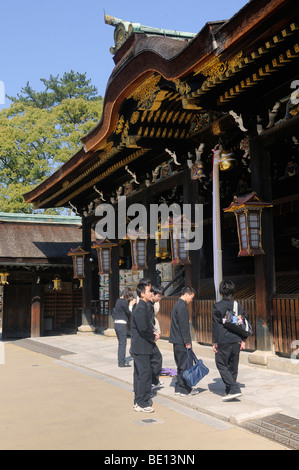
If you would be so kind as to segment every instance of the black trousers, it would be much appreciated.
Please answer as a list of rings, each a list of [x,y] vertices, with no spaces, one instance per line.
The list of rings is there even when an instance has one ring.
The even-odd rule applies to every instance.
[[[152,374],[151,359],[151,355],[147,354],[132,354],[134,361],[134,374],[133,378],[134,394],[134,404],[138,404],[139,406],[143,408],[151,405],[151,392]]]
[[[153,353],[151,357],[152,377],[152,384],[157,385],[158,385],[159,381],[160,374],[162,367],[162,356],[160,351],[157,345],[155,344],[153,348]]]
[[[121,366],[125,364],[126,360],[126,355],[127,335],[127,325],[125,324],[118,323],[114,323],[114,326],[118,341],[118,365]]]
[[[191,392],[192,388],[188,386],[183,377],[182,373],[188,368],[187,363],[187,350],[185,346],[180,344],[173,344],[174,357],[177,368],[177,374],[175,388],[175,392],[178,393],[183,393],[188,394]]]
[[[241,343],[237,342],[233,343],[218,345],[217,351],[218,351],[215,355],[215,360],[217,368],[223,381],[225,385],[226,393],[234,394],[241,392],[240,387],[236,381],[237,380],[239,360],[240,350],[240,344]]]

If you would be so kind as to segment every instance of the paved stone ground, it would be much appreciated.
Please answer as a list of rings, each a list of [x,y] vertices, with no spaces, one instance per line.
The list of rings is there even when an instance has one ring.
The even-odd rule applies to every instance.
[[[291,449],[299,449],[299,375],[265,369],[248,363],[244,354],[240,361],[238,380],[242,391],[242,398],[228,402],[222,402],[224,391],[223,383],[215,366],[214,356],[210,347],[200,347],[194,343],[193,348],[198,357],[201,357],[210,370],[209,374],[198,384],[199,394],[193,397],[179,397],[174,394],[174,388],[175,378],[163,377],[164,387],[156,392],[157,397],[172,399],[179,407],[179,404],[207,415],[241,427],[266,437]],[[132,384],[133,368],[118,368],[116,359],[117,351],[117,338],[96,334],[82,334],[74,335],[54,336],[31,339],[19,340],[14,343],[26,348],[105,375],[126,384]],[[167,341],[159,340],[158,345],[163,356],[163,367],[175,368],[172,347]],[[133,365],[133,360],[129,355],[126,360]],[[130,339],[126,350],[129,351]]]
[[[254,420],[250,420],[244,423],[242,427],[256,433],[290,448],[294,450],[299,450],[299,420],[285,415],[281,413],[277,413],[260,419]]]

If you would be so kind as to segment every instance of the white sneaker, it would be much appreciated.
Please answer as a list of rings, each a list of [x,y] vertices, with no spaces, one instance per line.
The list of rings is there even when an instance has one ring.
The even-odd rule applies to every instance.
[[[184,397],[193,396],[199,394],[199,390],[198,389],[194,389],[189,393],[175,392],[175,395],[183,396]]]
[[[222,401],[229,401],[236,398],[241,396],[242,394],[240,391],[239,393],[231,394],[229,394],[222,398]]]
[[[149,413],[154,412],[154,411],[153,407],[149,406],[143,408],[136,404],[135,406],[134,404],[134,411],[138,412],[142,412]]]

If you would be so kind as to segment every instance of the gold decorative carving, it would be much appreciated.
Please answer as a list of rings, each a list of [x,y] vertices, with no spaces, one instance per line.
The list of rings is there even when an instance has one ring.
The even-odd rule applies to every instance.
[[[134,111],[136,112],[133,112],[130,119],[130,123],[132,124],[136,124],[138,121],[140,114],[140,112],[138,111]]]
[[[122,136],[122,140],[124,140],[128,137],[129,129],[129,123],[127,120],[126,122],[123,129]]]
[[[209,114],[205,113],[206,114],[196,114],[195,118],[192,123],[191,125],[190,132],[192,134],[197,132],[201,129],[209,124]]]
[[[174,82],[177,92],[181,95],[183,95],[189,93],[191,91],[191,87],[185,82],[181,82],[179,79],[175,79]]]
[[[125,140],[121,143],[123,144],[128,148],[140,148],[140,147],[137,143],[138,139],[139,140],[138,136],[136,136],[128,135]]]
[[[230,60],[226,61],[221,61],[219,57],[214,59],[212,65],[209,63],[208,67],[197,71],[197,73],[201,73],[206,77],[212,79],[216,79],[223,75],[227,72],[232,71],[237,67],[243,62],[243,52],[241,51]]]
[[[157,75],[153,75],[148,78],[135,90],[132,93],[128,98],[132,98],[136,101],[138,101],[137,106],[139,110],[149,110],[153,107],[155,99],[160,90],[161,89],[157,86],[162,76]]]
[[[121,116],[118,120],[115,131],[116,134],[118,134],[122,132],[124,124],[125,121],[124,116]]]

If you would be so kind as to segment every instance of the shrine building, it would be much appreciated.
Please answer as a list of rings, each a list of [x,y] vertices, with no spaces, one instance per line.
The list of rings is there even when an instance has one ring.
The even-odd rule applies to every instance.
[[[125,285],[136,286],[140,277],[149,277],[154,284],[161,283],[164,293],[159,316],[163,337],[168,338],[171,310],[183,285],[191,285],[197,292],[190,313],[193,339],[203,344],[211,344],[212,306],[218,296],[218,281],[231,278],[236,284],[236,297],[244,307],[254,326],[254,334],[246,343],[247,349],[264,358],[267,352],[289,357],[299,336],[299,82],[299,5],[297,0],[251,0],[229,20],[208,22],[199,32],[192,33],[158,29],[105,15],[105,23],[114,29],[114,44],[111,48],[114,64],[106,89],[101,120],[89,134],[82,137],[82,148],[66,163],[46,180],[23,197],[36,208],[74,208],[82,222],[82,238],[76,249],[68,252],[74,263],[74,276],[80,283],[82,294],[82,330],[96,329],[96,318],[108,318],[107,326],[114,327],[109,319],[116,300]],[[155,233],[151,232],[150,209],[162,205],[169,208],[174,204],[180,212],[174,216],[169,214],[169,239],[161,237],[165,221],[159,218]],[[100,238],[98,228],[105,214],[107,224],[115,216],[116,224],[109,236]],[[188,231],[202,230],[202,244],[196,249],[189,249]],[[135,225],[135,238],[129,233],[137,219],[133,208],[145,207],[144,224]],[[196,218],[197,207],[201,218]]]

